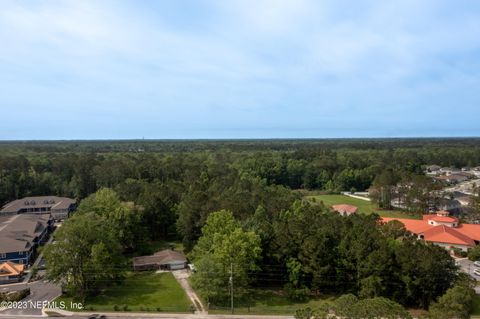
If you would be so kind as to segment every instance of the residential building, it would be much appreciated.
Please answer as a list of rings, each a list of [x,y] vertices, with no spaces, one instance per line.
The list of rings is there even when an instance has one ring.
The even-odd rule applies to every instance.
[[[76,206],[76,201],[70,198],[53,196],[38,196],[34,197],[27,197],[7,203],[0,211],[0,215],[20,214],[24,213],[41,214],[51,214],[55,220],[61,220],[66,219]]]
[[[182,269],[186,268],[187,260],[184,254],[180,252],[168,249],[157,252],[153,255],[136,257],[133,260],[133,266],[135,271],[146,270],[173,270]]]
[[[21,281],[22,278],[24,273],[25,268],[25,264],[21,264],[13,263],[8,261],[6,262],[0,263],[0,284],[5,284],[17,282]]]
[[[454,212],[458,212],[458,211],[462,206],[462,205],[458,199],[439,198],[435,206],[437,210],[449,211],[453,213]]]
[[[426,167],[426,170],[429,172],[436,172],[440,171],[441,167],[437,165],[430,165]]]
[[[352,205],[344,204],[339,204],[337,205],[332,205],[332,209],[336,212],[343,216],[349,216],[358,212],[358,207]]]
[[[383,217],[381,221],[386,222],[396,220],[404,224],[406,229],[417,236],[418,238],[449,249],[458,248],[464,251],[474,247],[480,243],[480,225],[470,224],[461,224],[458,219],[454,217],[448,216],[447,212],[441,211],[436,214],[432,214],[424,215],[422,220],[395,218],[389,218]]]
[[[0,216],[0,262],[5,262],[9,261],[15,263],[27,265],[31,263],[36,256],[36,248],[41,244],[45,243],[48,239],[49,234],[53,224],[53,220],[50,215],[44,214],[18,214],[20,215]]]
[[[464,182],[470,179],[469,178],[466,174],[455,173],[457,174],[443,175],[435,177],[435,179],[441,181],[445,182],[449,184],[456,184]]]
[[[462,206],[468,206],[470,205],[472,200],[472,196],[463,192],[458,191],[454,191],[448,194],[453,200],[457,200],[460,204]]]

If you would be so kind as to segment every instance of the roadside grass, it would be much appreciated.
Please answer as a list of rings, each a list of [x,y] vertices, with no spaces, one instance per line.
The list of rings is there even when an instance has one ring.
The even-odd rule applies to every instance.
[[[311,195],[306,197],[304,198],[312,202],[317,203],[323,202],[325,206],[329,207],[336,204],[346,204],[353,205],[358,207],[360,213],[367,214],[377,213],[379,215],[383,217],[407,218],[414,219],[420,219],[422,218],[421,214],[417,214],[404,212],[396,210],[381,210],[376,207],[372,202],[343,195]]]
[[[140,273],[129,273],[124,281],[117,285],[107,288],[97,296],[88,298],[85,302],[83,311],[104,311],[109,312],[113,311],[158,312],[175,312],[184,313],[191,312],[191,303],[185,293],[171,273],[165,273],[144,272]],[[66,296],[62,296],[56,299],[57,302],[65,301],[66,310],[77,311],[79,310],[70,308],[71,302],[77,302]]]
[[[250,306],[243,304],[237,300],[234,300],[234,314],[241,315],[295,315],[296,310],[308,307],[312,309],[318,308],[322,302],[327,301],[333,302],[339,296],[335,295],[321,295],[317,297],[311,297],[307,302],[294,302],[287,299],[286,295],[282,293],[282,290],[268,289],[256,289],[251,294]],[[209,314],[231,314],[231,309],[227,301],[223,306],[214,306],[210,305]],[[427,315],[427,313],[424,309],[406,309],[415,317],[421,317]]]
[[[329,300],[334,301],[337,296],[325,295],[314,298],[313,296],[308,302],[295,302],[291,301],[283,294],[279,290],[267,289],[255,289],[250,295],[251,299],[248,306],[246,302],[239,302],[238,300],[234,301],[234,314],[247,315],[247,314],[256,315],[293,315],[296,310],[307,307],[316,308],[322,301]],[[210,305],[209,314],[224,314],[231,313],[230,305],[227,303],[224,305],[216,305],[214,306]],[[235,303],[239,303],[236,306]]]

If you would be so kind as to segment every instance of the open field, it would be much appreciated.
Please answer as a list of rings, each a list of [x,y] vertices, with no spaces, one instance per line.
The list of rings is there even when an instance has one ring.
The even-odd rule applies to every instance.
[[[191,304],[186,295],[171,273],[163,273],[157,274],[150,272],[145,273],[130,273],[126,279],[119,285],[112,286],[108,288],[99,295],[87,299],[84,305],[87,310],[96,311],[142,311],[179,312],[190,312],[190,308]],[[61,296],[55,301],[65,301],[68,306],[73,299]]]
[[[306,302],[294,302],[287,299],[286,295],[282,294],[279,290],[267,289],[256,289],[251,295],[253,300],[251,301],[250,306],[238,304],[234,307],[234,313],[241,315],[294,315],[296,310],[308,307],[315,309],[324,301],[333,301],[338,297],[334,295],[323,295],[316,298],[312,298]],[[208,314],[230,314],[231,312],[230,306],[226,304],[222,307],[211,307]],[[423,316],[428,313],[422,309],[408,309],[409,311],[414,317]]]
[[[268,315],[293,315],[297,309],[299,309],[307,307],[314,308],[323,301],[328,300],[334,300],[335,296],[322,296],[317,298],[313,298],[306,302],[295,302],[288,300],[284,294],[280,294],[277,290],[265,289],[257,289],[251,294],[252,300],[250,303],[250,307],[245,304],[238,304],[234,309],[234,314],[245,314]],[[230,309],[229,304],[226,304],[221,307],[211,307],[209,311],[210,314],[221,314],[230,313]]]
[[[317,203],[323,202],[327,207],[337,204],[346,204],[353,205],[358,207],[360,213],[367,214],[377,213],[379,215],[383,217],[395,217],[402,218],[421,219],[421,215],[408,213],[395,210],[379,210],[372,202],[351,197],[344,195],[313,195],[304,197],[307,199]]]

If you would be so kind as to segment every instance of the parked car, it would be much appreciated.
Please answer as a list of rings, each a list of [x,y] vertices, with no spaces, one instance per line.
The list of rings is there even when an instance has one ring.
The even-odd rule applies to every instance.
[[[480,261],[475,261],[474,264],[475,266],[480,267]]]
[[[480,276],[480,269],[475,269],[473,272],[475,275]]]

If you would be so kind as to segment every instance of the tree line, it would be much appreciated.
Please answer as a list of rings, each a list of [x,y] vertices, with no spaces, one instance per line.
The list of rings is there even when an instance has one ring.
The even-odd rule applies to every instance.
[[[353,294],[363,299],[381,297],[387,298],[407,306],[428,308],[430,304],[449,289],[457,278],[457,269],[454,262],[445,249],[418,240],[404,229],[403,224],[395,221],[383,225],[376,215],[355,215],[344,217],[334,213],[322,205],[312,205],[307,202],[297,201],[287,210],[272,214],[259,207],[251,217],[242,222],[235,219],[234,214],[224,210],[210,214],[202,231],[202,235],[190,255],[197,268],[193,281],[196,288],[213,304],[228,305],[229,283],[233,277],[237,299],[248,303],[251,288],[282,284],[284,290],[293,301],[306,301],[313,295],[328,294]]]

